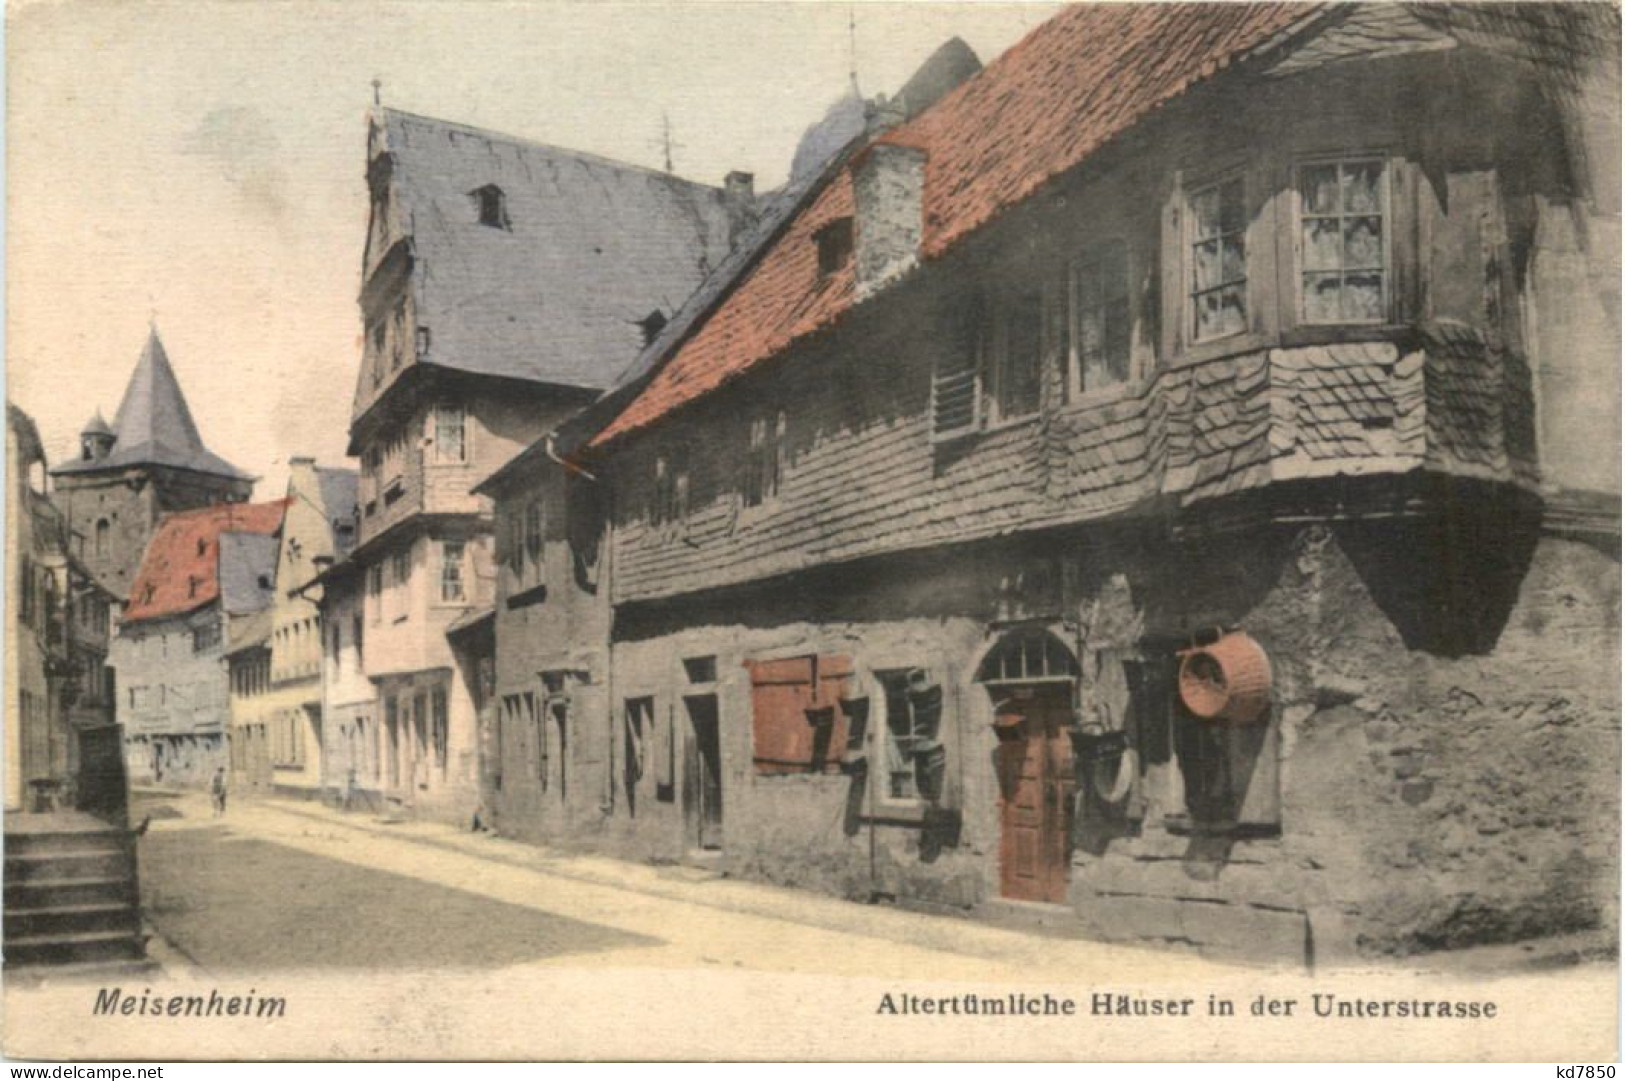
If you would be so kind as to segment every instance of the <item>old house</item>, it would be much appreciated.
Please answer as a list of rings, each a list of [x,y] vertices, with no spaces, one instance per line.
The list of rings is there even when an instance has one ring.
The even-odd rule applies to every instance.
[[[111,426],[97,413],[82,432],[79,458],[59,463],[51,472],[55,480],[54,501],[66,517],[73,553],[119,601],[126,601],[150,539],[163,515],[220,503],[245,501],[251,496],[253,479],[206,448],[155,327],[144,347]]]
[[[254,504],[225,504],[168,515],[160,522],[139,568],[110,653],[118,682],[118,715],[124,728],[125,756],[131,781],[201,786],[227,764],[226,738],[229,709],[229,673],[225,655],[228,616],[221,574],[222,539],[235,533],[272,537],[281,527],[287,500]]]
[[[113,680],[106,662],[112,600],[71,553],[66,521],[49,497],[46,456],[33,420],[19,408],[7,404],[7,616],[6,699],[5,806],[10,812],[78,808],[111,815],[122,814],[125,803],[123,775],[105,752],[118,752],[111,699]]]
[[[224,616],[224,657],[227,670],[227,722],[226,743],[230,792],[243,795],[264,795],[273,791],[271,732],[283,735],[271,693],[272,607],[276,591],[275,577],[279,544],[276,535],[232,532],[219,535],[220,606]]]
[[[609,604],[608,733],[581,732],[608,753],[612,844],[626,853],[719,861],[729,872],[844,894],[1008,915],[1067,914],[1095,934],[1286,958],[1437,948],[1615,924],[1618,758],[1618,466],[1607,454],[1618,435],[1618,13],[1600,6],[1088,5],[1063,11],[958,89],[842,158],[719,300],[664,351],[548,484],[597,483]],[[531,569],[521,524],[516,596],[573,573],[557,559]]]
[[[232,736],[230,754],[233,783],[239,791],[319,799],[323,786],[323,703],[322,666],[327,633],[316,601],[304,588],[318,571],[353,548],[356,526],[356,474],[351,470],[317,467],[313,458],[291,458],[284,519],[274,538],[231,535],[243,547],[234,575],[227,572],[228,547],[222,546],[222,589],[236,579],[244,601],[236,607],[226,600]]]
[[[593,398],[727,251],[731,217],[741,219],[749,210],[748,185],[729,192],[604,159],[384,108],[369,121],[367,176],[372,205],[360,295],[365,343],[352,416],[349,451],[361,459],[357,549],[319,580],[360,576],[362,619],[359,628],[331,618],[374,687],[371,728],[358,787],[417,813],[466,822],[476,809],[478,757],[475,696],[446,632],[492,604],[493,563],[489,499],[471,493],[472,485]]]
[[[751,216],[736,226],[727,255],[665,322],[651,328],[643,349],[603,396],[515,457],[474,489],[493,500],[496,525],[496,601],[492,618],[460,632],[468,640],[487,633],[494,639],[495,675],[482,754],[482,803],[485,823],[508,836],[558,842],[592,841],[630,815],[658,813],[648,801],[673,799],[672,777],[663,772],[658,796],[640,792],[637,777],[656,768],[654,716],[621,730],[605,724],[616,706],[610,694],[608,565],[603,544],[610,489],[597,476],[566,461],[557,449],[604,425],[644,387],[659,362],[710,316],[754,267],[872,124],[899,120],[922,111],[981,67],[965,43],[954,38],[935,51],[892,100],[864,101],[853,84],[801,135],[785,186],[756,200]],[[750,178],[735,173],[726,180],[729,191],[743,189]]]

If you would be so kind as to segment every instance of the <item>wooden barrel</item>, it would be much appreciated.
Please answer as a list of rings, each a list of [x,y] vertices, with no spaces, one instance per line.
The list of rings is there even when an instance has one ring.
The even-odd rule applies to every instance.
[[[1224,634],[1210,646],[1183,651],[1178,680],[1181,700],[1190,713],[1201,719],[1249,723],[1258,719],[1269,706],[1272,678],[1268,657],[1260,645],[1243,631]]]

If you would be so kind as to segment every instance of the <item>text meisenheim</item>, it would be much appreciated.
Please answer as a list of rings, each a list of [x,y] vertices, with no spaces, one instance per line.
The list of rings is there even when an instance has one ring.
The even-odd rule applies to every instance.
[[[204,995],[154,995],[149,987],[138,994],[125,994],[121,988],[102,988],[97,993],[93,1009],[93,1015],[106,1016],[279,1018],[286,1014],[286,1000],[281,997],[259,995],[252,987],[246,994],[223,995],[217,988]]]

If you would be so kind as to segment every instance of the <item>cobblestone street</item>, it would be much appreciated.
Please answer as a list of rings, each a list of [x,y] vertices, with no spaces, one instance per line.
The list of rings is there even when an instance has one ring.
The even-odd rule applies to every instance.
[[[139,851],[146,918],[181,962],[209,972],[334,967],[353,969],[439,968],[488,969],[528,965],[710,966],[887,978],[1075,980],[1081,972],[1112,972],[1119,978],[1215,975],[1231,970],[1198,958],[1117,947],[946,917],[872,906],[755,883],[732,881],[686,867],[658,867],[556,852],[422,821],[386,824],[366,815],[345,815],[313,804],[269,801],[235,803],[224,818],[214,818],[202,796],[148,797],[139,800],[134,817],[154,816]]]

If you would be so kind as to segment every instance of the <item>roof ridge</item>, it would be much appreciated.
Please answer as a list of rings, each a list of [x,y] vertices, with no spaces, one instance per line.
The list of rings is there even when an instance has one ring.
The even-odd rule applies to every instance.
[[[624,161],[601,154],[574,149],[527,136],[520,136],[458,121],[446,120],[388,106],[380,106],[384,114],[433,125],[480,137],[546,151],[561,156],[612,167],[629,172],[641,173],[721,194],[724,189],[719,185],[713,185],[652,167]]]

